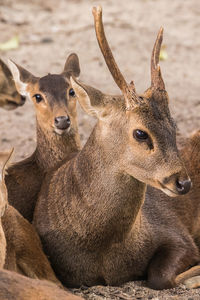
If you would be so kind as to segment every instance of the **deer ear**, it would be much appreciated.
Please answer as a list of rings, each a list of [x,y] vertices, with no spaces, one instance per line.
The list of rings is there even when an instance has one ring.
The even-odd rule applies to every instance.
[[[78,56],[74,53],[73,53],[68,56],[70,57],[68,57],[64,67],[63,74],[65,76],[69,78],[70,78],[70,76],[78,77],[80,74],[80,68]]]
[[[73,78],[71,77],[70,79],[72,87],[74,90],[78,100],[82,108],[87,114],[101,118],[101,116],[104,110],[105,105],[104,103],[104,99],[105,95],[100,91],[91,87],[85,85],[79,82]]]
[[[8,60],[8,65],[12,74],[17,90],[22,96],[27,96],[28,93],[27,92],[26,88],[28,83],[33,83],[37,81],[37,78],[29,72],[20,66],[16,64],[10,60]]]
[[[0,181],[4,181],[6,168],[8,167],[9,163],[14,151],[14,149],[13,147],[10,151],[2,152],[0,152]]]
[[[13,84],[13,79],[11,71],[9,69],[5,63],[0,59],[0,72],[1,76],[2,76],[9,81],[10,84]]]

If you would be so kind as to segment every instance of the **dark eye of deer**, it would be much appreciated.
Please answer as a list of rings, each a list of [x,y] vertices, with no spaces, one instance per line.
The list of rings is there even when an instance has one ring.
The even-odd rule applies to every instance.
[[[43,98],[40,94],[36,94],[32,97],[35,97],[37,103],[40,103],[43,99]]]
[[[73,89],[71,88],[69,91],[69,95],[72,97],[76,96],[75,95],[75,93]]]
[[[138,129],[133,131],[133,135],[136,140],[143,141],[147,140],[149,138],[148,134],[144,131]]]

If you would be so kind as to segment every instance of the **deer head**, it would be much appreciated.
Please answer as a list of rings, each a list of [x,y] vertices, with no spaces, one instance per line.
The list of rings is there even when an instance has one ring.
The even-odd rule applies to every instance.
[[[7,196],[7,190],[5,182],[5,175],[6,169],[8,166],[10,160],[12,156],[14,149],[11,150],[7,152],[0,152],[0,216],[2,217],[4,213],[6,207],[8,203]]]
[[[63,72],[59,75],[55,74],[49,74],[46,76],[40,78],[36,77],[26,70],[9,60],[9,67],[11,71],[18,91],[22,96],[30,98],[34,103],[38,125],[44,130],[49,132],[53,132],[58,135],[63,135],[73,130],[77,127],[76,114],[76,96],[69,81],[69,77],[72,76],[78,77],[80,73],[79,61],[76,54],[71,54],[66,61]]]
[[[11,110],[16,108],[19,106],[23,105],[25,102],[26,98],[22,96],[17,92],[13,78],[12,74],[6,64],[0,59],[0,107],[1,107],[7,110]]]
[[[105,95],[99,91],[83,84],[71,77],[72,86],[83,109],[89,114],[95,115],[99,119],[97,132],[99,133],[98,139],[102,153],[107,153],[106,156],[115,161],[118,168],[121,172],[128,174],[140,181],[160,189],[168,195],[173,196],[186,193],[190,190],[191,182],[183,165],[180,159],[176,144],[176,127],[169,110],[168,103],[168,97],[161,74],[160,68],[158,62],[163,30],[161,29],[156,40],[153,51],[151,68],[152,72],[152,82],[151,87],[143,96],[139,96],[136,92],[134,83],[127,84],[115,61],[105,36],[102,20],[102,9],[100,7],[93,9],[97,39],[107,65],[115,81],[122,92],[124,97],[116,97]]]

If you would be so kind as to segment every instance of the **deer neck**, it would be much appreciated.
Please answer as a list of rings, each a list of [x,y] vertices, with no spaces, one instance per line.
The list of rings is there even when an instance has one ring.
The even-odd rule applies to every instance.
[[[35,157],[37,162],[41,169],[45,171],[49,169],[53,168],[60,162],[71,154],[76,152],[80,150],[80,140],[77,128],[70,131],[70,132],[63,135],[59,135],[51,131],[47,131],[47,130],[43,128],[37,123],[37,146],[35,152]]]
[[[108,240],[108,239],[112,240],[113,238],[118,241],[124,238],[136,224],[138,219],[140,219],[140,213],[143,202],[146,189],[146,185],[129,175],[120,169],[119,160],[119,154],[115,153],[115,151],[111,151],[102,146],[99,134],[98,124],[94,130],[85,146],[76,158],[75,163],[76,176],[80,183],[81,196],[83,203],[87,203],[85,207],[87,211],[85,215],[87,219],[86,223],[89,227],[91,231],[91,236],[99,230],[98,234]],[[92,210],[92,215],[95,219],[95,222],[92,216],[91,225],[87,224],[90,218],[91,220],[91,214],[90,210]],[[112,147],[117,149],[117,145],[112,144]]]

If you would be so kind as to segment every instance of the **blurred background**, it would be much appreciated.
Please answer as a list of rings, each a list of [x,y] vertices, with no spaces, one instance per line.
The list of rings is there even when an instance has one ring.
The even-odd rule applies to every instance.
[[[107,69],[97,43],[93,25],[92,6],[100,4],[103,8],[103,16],[106,34],[118,64],[127,81],[134,80],[137,90],[140,94],[150,86],[150,60],[152,48],[158,31],[161,25],[164,27],[164,38],[161,56],[161,68],[163,76],[170,99],[171,110],[180,131],[184,136],[188,136],[191,132],[200,127],[200,1],[196,0],[103,0],[96,1],[86,0],[35,0],[30,1],[24,0],[0,0],[0,56],[4,59],[10,58],[37,76],[43,76],[49,73],[58,73],[62,71],[67,57],[71,52],[76,52],[79,56],[81,68],[81,80],[107,93],[116,94],[120,92]],[[28,100],[24,106],[13,111],[7,111],[0,109],[0,146],[1,150],[15,146],[15,160],[18,160],[32,153],[35,147],[35,118],[32,104]],[[79,109],[79,124],[82,142],[85,142],[95,123],[94,119],[90,118]]]

